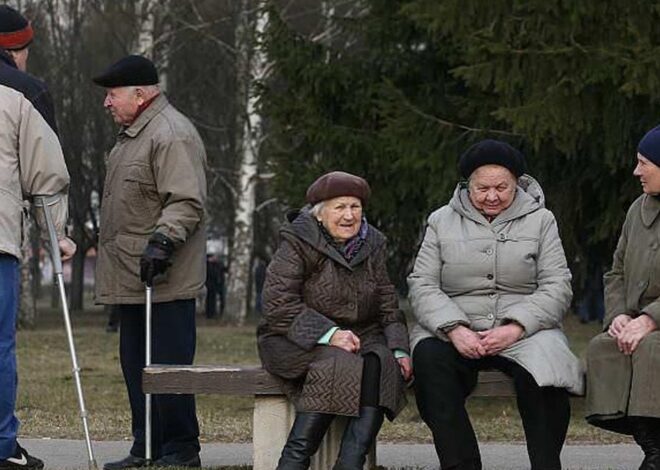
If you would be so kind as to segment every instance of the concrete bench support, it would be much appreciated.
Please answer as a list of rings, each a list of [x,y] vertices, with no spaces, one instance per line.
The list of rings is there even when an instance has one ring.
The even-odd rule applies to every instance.
[[[253,448],[254,470],[272,470],[276,468],[282,450],[295,417],[295,410],[288,400],[282,396],[262,396],[256,395],[253,419]],[[310,468],[314,470],[329,470],[333,466],[339,451],[342,435],[348,419],[344,417],[337,417],[333,422],[320,447],[312,460]],[[375,468],[375,448],[371,451],[364,468],[368,470]]]

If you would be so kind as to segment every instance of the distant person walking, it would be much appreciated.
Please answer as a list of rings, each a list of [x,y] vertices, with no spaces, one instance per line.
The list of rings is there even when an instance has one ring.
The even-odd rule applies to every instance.
[[[21,469],[42,469],[44,462],[28,454],[16,441],[19,424],[15,414],[17,388],[16,333],[15,329],[19,294],[19,260],[21,255],[23,199],[38,196],[48,196],[51,202],[50,210],[53,216],[63,260],[71,259],[77,247],[65,234],[65,226],[68,215],[67,193],[69,184],[69,177],[61,147],[56,132],[52,101],[44,83],[25,73],[29,46],[33,37],[32,26],[19,12],[5,5],[0,5],[0,189],[0,298],[0,470]],[[37,222],[47,238],[42,209],[35,208]]]
[[[613,258],[612,269],[605,274],[605,302],[606,314],[603,326],[604,332],[592,339],[587,349],[587,421],[597,427],[632,436],[646,455],[639,470],[660,470],[660,332],[657,328],[660,324],[660,126],[648,132],[639,143],[637,151],[637,163],[633,173],[640,181],[644,194],[637,198],[629,208]]]
[[[224,311],[224,294],[223,296],[225,268],[219,256],[215,254],[207,254],[206,288],[207,292],[205,313],[207,318],[212,318],[221,317]],[[220,307],[218,311],[218,300],[220,303]]]
[[[120,360],[131,406],[133,442],[129,455],[121,460],[104,464],[106,470],[145,466],[145,399],[141,385],[142,370],[145,364],[145,283],[153,286],[153,361],[162,364],[192,364],[196,342],[195,317],[195,299],[203,289],[206,269],[205,246],[206,155],[201,138],[190,121],[170,104],[158,86],[158,75],[154,64],[145,57],[125,56],[93,80],[107,90],[104,104],[120,127],[117,142],[108,157],[102,204],[96,280],[96,298],[99,303],[113,305],[120,319]],[[153,454],[156,466],[200,467],[198,433],[194,395],[154,395]]]

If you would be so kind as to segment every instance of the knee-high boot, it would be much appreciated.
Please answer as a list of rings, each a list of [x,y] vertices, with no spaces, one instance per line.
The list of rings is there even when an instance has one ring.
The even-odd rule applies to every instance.
[[[305,470],[309,468],[311,458],[317,450],[335,415],[312,412],[298,412],[277,466],[277,470]]]
[[[635,441],[643,450],[645,457],[640,467],[640,470],[660,470],[660,419],[654,418],[641,418],[635,418],[633,425],[633,436]]]
[[[362,470],[366,459],[366,455],[373,444],[384,420],[384,412],[382,408],[378,407],[360,407],[360,417],[350,419],[343,435],[338,459],[332,470]]]

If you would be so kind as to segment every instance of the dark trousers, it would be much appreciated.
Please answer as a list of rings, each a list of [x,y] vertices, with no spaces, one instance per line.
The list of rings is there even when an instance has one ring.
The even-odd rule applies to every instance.
[[[145,457],[145,396],[142,391],[142,370],[145,365],[145,305],[116,305],[121,322],[120,335],[120,360],[131,406],[133,443],[130,453],[135,456]],[[164,395],[152,395],[152,430],[153,442],[152,455],[156,458],[173,454],[185,457],[199,452],[199,429],[196,416],[194,395]],[[152,317],[152,363],[157,364],[192,364],[194,358],[196,343],[195,316],[195,301],[191,299],[153,304]]]
[[[516,392],[518,409],[523,423],[532,470],[550,470],[561,469],[560,454],[565,438],[570,416],[570,405],[566,389],[551,387],[540,387],[529,373],[519,365],[502,357],[496,356],[473,360],[462,357],[451,343],[434,338],[428,338],[420,342],[415,348],[413,356],[414,371],[416,380],[415,389],[417,404],[421,416],[432,432],[435,446],[442,469],[481,469],[480,456],[476,438],[465,407],[465,400],[476,386],[479,369],[498,369],[512,377]]]

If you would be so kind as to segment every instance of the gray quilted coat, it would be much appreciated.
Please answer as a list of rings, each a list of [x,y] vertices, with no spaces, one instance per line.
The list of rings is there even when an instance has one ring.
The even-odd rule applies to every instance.
[[[258,349],[264,368],[281,379],[299,411],[311,411],[351,416],[358,416],[363,360],[360,354],[353,354],[336,347],[317,344],[318,340],[333,326],[352,330],[361,340],[361,354],[376,353],[381,363],[380,402],[392,420],[405,405],[404,382],[393,352],[396,348],[409,353],[408,335],[404,316],[398,308],[398,297],[387,275],[385,236],[369,225],[366,241],[356,256],[349,262],[324,238],[315,219],[305,209],[281,230],[279,247],[268,267],[263,293],[264,318],[258,328]]]
[[[489,329],[513,320],[523,326],[526,335],[500,354],[519,364],[531,373],[539,385],[565,388],[574,393],[582,393],[583,377],[579,362],[569,349],[562,327],[562,320],[572,297],[569,272],[554,216],[544,205],[544,196],[539,184],[527,174],[518,180],[518,188],[513,203],[490,223],[470,203],[466,185],[459,184],[449,204],[432,213],[412,273],[408,276],[409,295],[417,323],[411,331],[412,348],[422,339],[434,336],[448,340],[440,329],[456,323],[463,324],[476,331]]]

